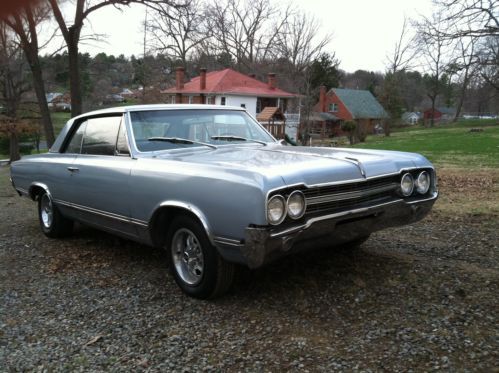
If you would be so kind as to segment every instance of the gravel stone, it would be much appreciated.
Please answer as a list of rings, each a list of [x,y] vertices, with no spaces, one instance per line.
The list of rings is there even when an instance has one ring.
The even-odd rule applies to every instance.
[[[80,225],[73,236],[62,240],[47,239],[41,234],[36,217],[36,205],[27,199],[18,197],[5,181],[0,199],[0,211],[3,223],[0,227],[0,371],[44,371],[244,372],[288,371],[293,372],[344,371],[365,372],[388,371],[399,372],[434,371],[495,371],[499,369],[499,330],[497,299],[499,292],[498,221],[486,216],[465,215],[452,218],[435,212],[418,224],[376,233],[358,251],[322,250],[294,255],[254,272],[240,270],[233,291],[223,298],[208,302],[191,299],[182,294],[169,274],[164,253]],[[7,170],[2,168],[0,177],[6,179]]]

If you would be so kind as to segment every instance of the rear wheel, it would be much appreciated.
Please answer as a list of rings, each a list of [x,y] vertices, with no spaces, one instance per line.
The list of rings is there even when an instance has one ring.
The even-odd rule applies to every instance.
[[[234,264],[225,261],[211,244],[203,228],[197,221],[190,217],[182,215],[178,217],[173,221],[169,231],[167,242],[167,248],[169,253],[172,273],[179,287],[188,295],[196,298],[203,299],[215,298],[224,294],[229,288],[232,283],[234,275]]]
[[[43,192],[38,199],[38,211],[40,226],[42,231],[47,237],[54,238],[58,238],[66,236],[72,233],[73,225],[73,221],[64,217],[53,203],[51,196],[47,192]]]

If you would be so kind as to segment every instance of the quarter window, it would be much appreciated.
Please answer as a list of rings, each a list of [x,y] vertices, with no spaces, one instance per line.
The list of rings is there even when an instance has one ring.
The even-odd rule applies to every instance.
[[[117,142],[116,147],[116,155],[125,156],[130,155],[130,150],[129,150],[127,141],[125,133],[125,127],[123,122],[122,121],[119,130]]]

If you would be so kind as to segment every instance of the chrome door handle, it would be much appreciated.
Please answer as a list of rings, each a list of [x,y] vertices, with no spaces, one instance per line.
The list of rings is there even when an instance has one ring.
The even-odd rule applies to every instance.
[[[75,167],[67,167],[67,170],[71,172],[71,173],[78,172],[79,170],[79,168]]]

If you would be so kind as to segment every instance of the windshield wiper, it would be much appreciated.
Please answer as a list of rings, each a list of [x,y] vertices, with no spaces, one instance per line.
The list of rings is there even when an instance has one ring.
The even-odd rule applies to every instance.
[[[206,146],[215,149],[219,149],[215,145],[207,143],[197,141],[193,141],[193,140],[175,137],[151,137],[146,140],[151,141],[161,141],[168,142],[176,144],[197,144]]]
[[[219,136],[211,136],[211,139],[214,140],[236,141],[242,141],[253,142],[261,144],[265,146],[267,145],[267,143],[263,141],[251,139],[246,138],[237,136],[229,135],[223,135]]]

